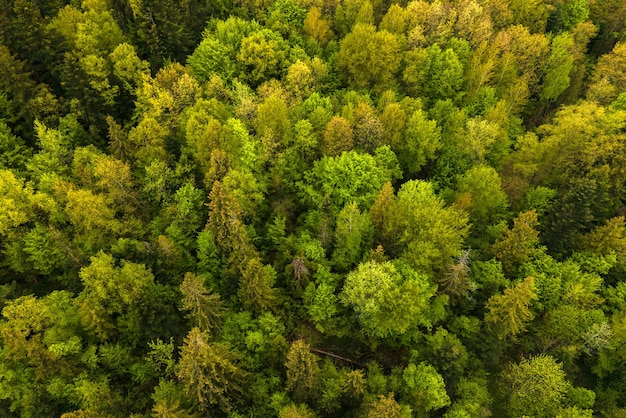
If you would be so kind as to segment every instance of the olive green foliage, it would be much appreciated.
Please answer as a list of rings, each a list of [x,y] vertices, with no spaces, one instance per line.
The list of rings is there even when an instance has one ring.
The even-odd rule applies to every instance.
[[[626,2],[619,0],[186,0],[181,2],[162,0],[5,0],[0,10],[0,416],[5,417],[334,417],[471,418],[504,417],[614,418],[626,416],[626,106]]]

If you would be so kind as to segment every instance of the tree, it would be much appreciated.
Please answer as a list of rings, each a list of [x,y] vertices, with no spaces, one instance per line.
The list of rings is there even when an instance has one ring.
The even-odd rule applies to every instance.
[[[455,50],[451,48],[443,48],[438,44],[434,44],[425,49],[415,49],[407,54],[411,58],[404,72],[403,77],[407,90],[414,95],[426,97],[432,101],[451,99],[456,102],[460,97],[464,76],[464,65]]]
[[[418,173],[427,161],[434,159],[436,151],[441,147],[441,131],[436,122],[426,118],[426,114],[421,110],[416,110],[406,123],[406,130],[404,135],[404,139],[399,148],[399,153],[401,161],[409,173]]]
[[[501,184],[501,180],[496,170],[491,167],[483,165],[476,165],[466,172],[459,180],[457,189],[460,194],[469,194],[471,201],[471,205],[469,209],[470,219],[478,235],[487,225],[496,223],[504,217],[508,204],[506,194],[502,191]]]
[[[370,153],[374,152],[374,150],[382,145],[383,127],[379,119],[375,114],[372,106],[365,102],[359,102],[353,112],[354,122],[354,133],[355,145],[366,152]]]
[[[574,67],[574,58],[571,53],[574,43],[572,36],[568,34],[561,34],[554,37],[551,42],[551,53],[547,61],[547,66],[544,78],[542,90],[540,94],[544,100],[555,100],[569,87],[570,81],[570,74]]]
[[[368,215],[360,212],[356,204],[352,203],[345,206],[339,213],[336,220],[335,237],[335,248],[332,257],[333,262],[337,268],[346,271],[358,263],[362,257],[363,253],[371,247],[371,243],[373,236],[373,230],[371,222]]]
[[[399,68],[400,62],[400,43],[396,35],[383,31],[377,31],[373,25],[357,23],[352,30],[340,43],[340,48],[337,58],[337,64],[338,68],[346,78],[350,86],[356,89],[370,88],[379,91],[392,87],[394,77]]]
[[[429,416],[428,412],[440,409],[446,406],[450,405],[450,398],[446,392],[445,385],[443,379],[433,366],[422,362],[418,364],[410,363],[404,370],[402,374],[402,380],[403,386],[401,390],[404,400],[408,402],[417,415],[421,417],[425,417]]]
[[[200,81],[205,81],[209,79],[211,75],[217,74],[229,81],[235,75],[236,67],[234,53],[232,45],[225,45],[213,35],[209,35],[204,37],[193,53],[188,59],[188,63],[191,69],[192,74]]]
[[[355,202],[361,209],[369,206],[384,183],[392,179],[396,174],[397,164],[394,153],[388,154],[392,161],[385,161],[379,153],[379,158],[366,154],[361,154],[355,151],[348,151],[336,157],[325,157],[315,162],[313,169],[305,174],[305,180],[299,184],[300,194],[304,201],[313,207],[321,207],[326,199],[338,210],[348,203]],[[389,167],[389,163],[396,166]]]
[[[560,5],[558,9],[557,16],[558,26],[565,30],[569,30],[578,24],[588,19],[590,12],[590,5],[588,0],[569,0]]]
[[[218,244],[230,258],[234,266],[241,266],[254,250],[248,238],[244,223],[241,218],[242,213],[239,205],[231,192],[220,182],[216,180],[209,196],[209,219],[207,225],[214,234]]]
[[[458,147],[471,157],[472,161],[478,163],[483,163],[489,159],[492,150],[503,142],[502,136],[502,128],[495,123],[483,119],[473,118],[467,121],[464,131],[459,139],[460,143]]]
[[[500,238],[492,247],[492,251],[496,257],[502,262],[504,270],[507,274],[512,274],[519,265],[528,260],[533,253],[537,252],[537,248],[539,233],[535,228],[538,224],[536,211],[532,210],[520,214],[514,221],[513,228],[507,230],[505,236]]]
[[[136,313],[151,284],[154,284],[154,276],[144,265],[130,262],[123,260],[117,267],[113,257],[101,251],[96,255],[90,258],[90,265],[82,268],[79,274],[85,287],[77,299],[82,322],[85,327],[104,340],[111,338],[118,330],[120,323],[115,323],[114,318],[118,317],[119,322],[123,320],[125,314],[132,315]],[[138,333],[137,329],[129,329],[127,333]]]
[[[503,295],[495,295],[490,298],[485,306],[488,311],[485,316],[486,321],[493,324],[500,339],[504,339],[510,336],[514,337],[518,334],[526,329],[526,324],[535,317],[529,308],[532,302],[537,296],[533,277],[528,277],[519,282],[513,287],[505,289]]]
[[[379,25],[379,29],[398,35],[404,35],[406,30],[407,22],[407,15],[406,10],[397,4],[392,4],[387,11],[385,15]]]
[[[321,371],[318,363],[319,359],[315,354],[311,353],[309,345],[303,340],[296,340],[291,345],[286,358],[285,366],[287,375],[286,386],[287,390],[293,392],[295,399],[303,400],[315,397],[320,383],[320,375]]]
[[[626,67],[626,43],[620,42],[615,45],[611,52],[600,57],[595,67],[587,93],[587,98],[598,102],[604,106],[617,98],[618,94],[626,89],[626,78],[624,74]]]
[[[71,146],[71,138],[56,129],[49,128],[41,123],[35,122],[35,130],[41,150],[27,163],[27,169],[33,173],[33,177],[38,183],[39,190],[51,191],[55,180],[59,178],[67,178],[72,157]]]
[[[363,2],[356,0],[342,0],[337,6],[335,10],[334,21],[334,26],[343,39],[355,25],[360,24],[374,25],[374,12],[372,3],[368,0]]]
[[[262,311],[272,307],[276,300],[276,293],[272,286],[274,283],[276,274],[274,270],[271,266],[264,266],[258,258],[252,258],[241,268],[241,273],[240,286],[238,294],[245,308],[257,311]]]
[[[359,264],[356,270],[348,274],[340,298],[343,304],[353,309],[366,334],[375,337],[384,337],[401,335],[413,326],[421,324],[428,324],[427,314],[430,298],[434,296],[434,288],[425,276],[419,274],[406,266],[397,266],[390,262],[379,263],[374,261]]]
[[[333,116],[326,126],[323,136],[322,149],[323,154],[326,156],[332,157],[351,150],[353,146],[353,130],[349,121],[341,116]]]
[[[297,405],[293,404],[288,406],[283,407],[279,412],[278,417],[281,418],[314,418],[314,413],[304,404]]]
[[[277,150],[285,146],[287,139],[291,133],[291,124],[288,118],[288,110],[285,101],[280,97],[272,95],[257,107],[257,116],[255,122],[255,128],[258,136],[262,138],[262,141],[265,146],[265,152],[270,160]]]
[[[209,334],[194,326],[188,333],[180,350],[180,359],[177,374],[184,384],[186,393],[197,401],[200,409],[205,409],[210,405],[216,405],[224,412],[231,410],[236,397],[243,392],[243,380],[247,374],[239,367],[240,356],[225,343],[209,343]]]
[[[240,77],[253,85],[257,86],[264,81],[274,77],[278,78],[281,74],[287,48],[285,43],[281,36],[271,30],[265,29],[261,31],[253,33],[242,40],[240,49],[236,57],[244,67]]]
[[[429,273],[442,268],[452,258],[460,255],[464,238],[468,233],[467,215],[453,207],[446,207],[441,199],[435,194],[432,184],[421,180],[413,180],[404,183],[395,198],[390,186],[385,186],[370,211],[380,242],[388,253],[393,256],[399,256],[417,270]]]
[[[473,0],[470,0],[461,2],[458,18],[455,26],[459,36],[467,40],[473,47],[478,47],[485,42],[488,42],[493,33],[493,24],[488,12],[481,4]]]
[[[407,116],[406,113],[400,104],[396,103],[388,103],[385,107],[380,117],[381,122],[383,126],[383,130],[385,139],[384,143],[394,149],[398,149],[401,143],[405,129]]]
[[[31,184],[25,183],[23,179],[17,177],[9,170],[0,170],[0,234],[5,235],[12,229],[28,222],[34,218],[36,214],[33,210],[40,209],[49,212],[53,210],[56,205],[47,195],[35,192]]]
[[[524,26],[534,33],[543,33],[546,27],[548,16],[548,10],[543,1],[539,0],[524,1],[522,0],[513,0],[509,2],[509,7],[512,13],[513,22]]]
[[[563,402],[567,391],[571,385],[567,381],[561,364],[557,363],[553,357],[543,355],[523,360],[519,363],[511,365],[509,369],[502,373],[502,388],[505,394],[507,402],[507,411],[510,418],[528,414],[538,417],[550,417],[555,416]]]
[[[122,231],[122,227],[119,221],[115,217],[115,212],[107,202],[104,196],[100,194],[96,194],[84,189],[75,189],[71,188],[67,191],[66,200],[65,212],[73,226],[76,228],[78,242],[82,242],[87,249],[96,248],[107,239],[111,239],[115,234]]]
[[[208,292],[204,286],[204,280],[192,273],[186,273],[180,288],[183,297],[181,298],[182,309],[189,312],[188,316],[192,318],[201,331],[209,333],[220,328],[222,317],[225,310],[219,294]]]
[[[304,30],[307,35],[315,39],[320,45],[325,46],[332,37],[333,33],[328,22],[323,18],[322,13],[318,7],[314,6],[310,8],[304,21]]]
[[[394,394],[392,393],[386,396],[380,394],[376,400],[372,400],[368,403],[366,411],[363,417],[372,418],[407,418],[412,416],[411,409],[404,405],[398,404],[394,398]]]

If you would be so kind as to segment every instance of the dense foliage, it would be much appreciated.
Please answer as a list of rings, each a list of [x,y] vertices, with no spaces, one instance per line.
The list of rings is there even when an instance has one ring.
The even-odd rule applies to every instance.
[[[463,418],[508,417],[617,418],[626,416],[626,96],[626,2],[619,0],[256,0],[4,0],[0,14],[0,415],[19,417],[430,417]]]

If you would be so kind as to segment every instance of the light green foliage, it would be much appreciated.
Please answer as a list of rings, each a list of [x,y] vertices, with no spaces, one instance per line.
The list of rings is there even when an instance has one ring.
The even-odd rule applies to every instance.
[[[340,296],[341,302],[355,310],[358,319],[364,328],[366,334],[377,337],[384,337],[404,334],[411,327],[417,325],[428,325],[428,319],[424,313],[428,310],[430,298],[434,296],[434,287],[429,282],[426,277],[417,273],[408,267],[402,266],[397,267],[389,262],[381,263],[371,262],[360,264],[356,270],[348,274],[344,287]]]
[[[501,184],[501,180],[496,170],[489,166],[481,165],[476,165],[466,172],[458,181],[458,192],[461,194],[467,193],[471,199],[471,205],[469,209],[470,219],[476,229],[478,229],[490,223],[495,223],[503,218],[508,205],[506,194],[502,191]]]
[[[207,81],[212,74],[218,74],[227,79],[231,78],[235,73],[235,64],[231,45],[226,45],[221,42],[212,35],[207,35],[202,41],[188,59],[189,64],[193,75],[200,81]]]
[[[403,79],[406,87],[412,94],[428,98],[433,101],[451,99],[455,101],[460,98],[458,97],[462,87],[464,72],[464,67],[457,54],[452,48],[443,49],[439,44],[434,44],[425,49],[416,49],[408,53],[411,57],[410,63],[406,68],[403,75]]]
[[[401,390],[403,397],[412,408],[418,416],[426,417],[428,412],[442,408],[450,404],[450,399],[447,393],[443,379],[433,366],[425,363],[416,364],[411,363],[402,371],[402,376],[403,386]]]
[[[304,404],[297,405],[293,404],[293,405],[286,406],[281,409],[278,416],[280,418],[313,418],[314,416],[313,412]]]
[[[298,31],[303,25],[306,14],[306,10],[293,0],[277,0],[268,11],[268,26],[272,29],[286,36],[287,36],[292,32]]]
[[[255,128],[259,137],[263,138],[263,142],[265,146],[265,151],[270,159],[276,148],[279,144],[285,144],[292,128],[288,116],[288,111],[286,103],[282,98],[272,95],[257,107],[257,117],[255,121]]]
[[[351,150],[333,158],[324,157],[316,162],[312,170],[306,173],[304,182],[300,185],[301,195],[306,202],[318,207],[327,199],[337,208],[342,208],[345,204],[354,202],[362,209],[367,207],[371,204],[382,185],[393,178],[394,172],[389,170],[387,165],[388,161],[382,161],[368,154],[361,154]],[[396,156],[391,154],[392,158]]]
[[[124,88],[130,92],[134,92],[137,87],[143,83],[144,74],[145,75],[149,74],[149,66],[147,62],[139,59],[133,46],[126,43],[121,43],[111,53],[109,56],[113,65],[113,74],[122,81]]]
[[[204,220],[204,213],[200,211],[204,206],[205,197],[203,192],[195,188],[192,184],[187,183],[177,190],[173,198],[173,202],[171,207],[172,217],[172,223],[165,229],[166,234],[179,244],[188,246],[192,245],[198,230],[201,227]]]
[[[157,160],[153,160],[145,169],[146,171],[143,181],[143,191],[147,196],[149,200],[159,203],[166,202],[171,198],[172,188],[174,181],[174,174],[170,167],[165,162]]]
[[[50,357],[50,353],[46,353],[42,343],[44,330],[49,327],[52,320],[52,314],[49,307],[44,300],[36,298],[32,295],[14,299],[3,308],[2,313],[4,319],[0,331],[2,336],[5,349],[4,356],[11,358],[29,358],[36,366],[38,361],[44,360]]]
[[[460,255],[464,238],[468,232],[467,216],[453,207],[446,207],[441,199],[435,194],[432,184],[421,180],[414,180],[404,183],[398,193],[397,197],[393,196],[393,191],[383,188],[377,200],[372,207],[370,213],[383,247],[392,254],[399,255],[415,268],[429,272],[456,256]]]
[[[502,375],[502,385],[507,397],[507,412],[510,417],[515,417],[527,414],[538,417],[548,417],[555,416],[563,402],[570,384],[567,380],[561,364],[557,363],[553,357],[543,355],[520,361],[518,364],[513,364]]]
[[[400,147],[399,153],[401,161],[409,173],[419,173],[420,169],[430,160],[434,158],[437,151],[441,146],[441,131],[435,121],[427,119],[425,112],[418,110],[411,115],[406,124],[406,130],[404,135],[404,139]]]
[[[551,53],[548,59],[546,73],[544,77],[543,88],[541,95],[542,98],[548,100],[554,100],[569,87],[570,81],[569,76],[573,69],[574,65],[574,59],[571,53],[574,41],[570,34],[562,34],[554,37],[551,43]]]
[[[569,407],[561,410],[556,416],[556,418],[563,418],[567,417],[576,418],[593,418],[593,410],[589,409],[582,409],[575,407]]]
[[[315,323],[317,329],[323,332],[327,330],[327,321],[331,319],[339,309],[338,302],[338,298],[335,294],[335,288],[328,284],[322,282],[316,288],[314,283],[309,284],[309,288],[313,290],[313,295],[308,297],[311,299],[308,309],[309,314]]]
[[[394,34],[400,35],[404,34],[406,29],[407,19],[407,15],[406,10],[397,4],[392,4],[383,18],[378,28]]]
[[[253,85],[258,85],[263,81],[282,74],[286,52],[286,44],[280,35],[268,29],[253,33],[242,40],[240,48],[236,58],[243,64],[242,72],[239,76]]]
[[[534,285],[534,278],[529,277],[519,282],[513,287],[505,289],[503,295],[495,295],[490,298],[485,307],[488,311],[485,316],[485,320],[493,325],[499,338],[504,339],[510,336],[515,336],[526,329],[526,324],[535,317],[529,308],[533,300],[536,296],[536,291]]]
[[[137,160],[140,166],[144,166],[156,159],[166,161],[165,140],[169,133],[167,127],[159,123],[155,118],[147,117],[140,121],[139,124],[131,129],[128,135],[129,150],[132,157]]]
[[[356,89],[370,88],[380,91],[392,86],[392,81],[399,67],[401,57],[400,52],[400,44],[397,36],[383,30],[377,32],[374,26],[369,24],[357,23],[349,34],[341,41],[338,56],[338,66],[347,79],[349,84]]]
[[[377,399],[374,399],[369,402],[366,412],[363,416],[369,418],[407,418],[413,416],[410,408],[405,405],[398,404],[394,398],[394,394],[391,393],[386,396],[380,394]]]
[[[47,127],[41,123],[37,122],[35,127],[41,151],[35,155],[27,164],[28,171],[33,172],[34,178],[38,180],[40,189],[50,190],[55,179],[66,175],[68,170],[68,166],[71,161],[70,138],[58,130],[52,129]]]
[[[33,210],[53,211],[56,206],[52,200],[46,195],[42,193],[37,193],[32,189],[32,185],[26,183],[21,179],[17,177],[10,170],[0,170],[0,234],[6,234],[9,230],[25,223],[34,218]]]
[[[507,230],[504,236],[502,237],[493,245],[492,250],[497,259],[501,261],[505,272],[512,273],[517,266],[525,261],[529,260],[530,256],[537,252],[538,237],[539,235],[535,228],[538,222],[536,212],[534,210],[522,213],[514,220],[513,228]]]
[[[81,238],[98,241],[105,235],[114,234],[122,229],[119,222],[115,217],[115,212],[107,203],[104,195],[96,194],[84,189],[71,189],[67,191],[65,211],[70,221],[78,231],[85,235]],[[90,235],[99,230],[99,237]]]
[[[61,267],[66,260],[66,253],[59,245],[55,231],[38,225],[32,229],[23,237],[24,243],[23,251],[27,254],[27,259],[32,265],[35,270],[41,274],[48,275],[52,273],[55,269]]]
[[[80,277],[84,285],[84,289],[79,296],[78,301],[80,308],[81,319],[85,327],[104,339],[108,338],[115,326],[113,322],[113,316],[122,315],[130,309],[136,309],[148,288],[154,281],[153,275],[144,265],[125,261],[120,262],[120,267],[116,266],[115,260],[109,255],[101,252],[91,258],[91,264],[80,271]]]
[[[460,418],[464,417],[471,418],[477,418],[491,414],[490,407],[492,402],[492,398],[487,387],[487,383],[486,379],[478,377],[479,378],[462,378],[459,383],[456,389],[456,393],[458,401],[454,402],[444,416],[447,418]]]
[[[373,236],[373,228],[369,216],[365,213],[361,214],[357,206],[353,203],[345,206],[340,212],[337,217],[335,233],[335,247],[332,258],[335,265],[339,268],[346,270],[358,263],[362,256],[363,249],[370,249]]]
[[[588,99],[593,100],[605,105],[611,102],[617,98],[620,92],[623,92],[626,85],[626,79],[624,76],[624,69],[626,65],[626,43],[621,42],[616,44],[611,52],[600,57],[595,67],[587,93]]]
[[[498,125],[487,120],[473,118],[468,120],[464,131],[460,140],[460,148],[469,155],[474,162],[483,164],[491,152],[498,143],[502,136],[501,129]]]
[[[259,218],[259,214],[263,212],[264,206],[264,202],[266,191],[266,184],[249,172],[236,170],[231,169],[223,179],[223,185],[232,191],[233,195],[244,214],[255,220]]]

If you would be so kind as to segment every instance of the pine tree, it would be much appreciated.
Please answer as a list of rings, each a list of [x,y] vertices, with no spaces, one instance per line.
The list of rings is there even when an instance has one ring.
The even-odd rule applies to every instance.
[[[530,311],[530,306],[533,300],[537,297],[533,277],[528,277],[513,287],[505,289],[503,295],[495,295],[490,298],[485,306],[488,311],[485,316],[485,320],[493,325],[497,334],[500,339],[504,339],[510,336],[514,337],[526,329],[526,324],[534,318],[534,314]]]
[[[181,300],[183,310],[189,312],[188,316],[192,318],[202,332],[210,333],[220,327],[222,317],[225,311],[221,298],[219,294],[208,292],[204,285],[204,280],[192,273],[186,273],[180,288],[183,297]]]
[[[226,344],[209,342],[208,332],[202,331],[197,327],[193,327],[187,335],[180,350],[181,359],[178,365],[178,377],[184,382],[186,394],[198,402],[200,408],[205,409],[210,405],[216,405],[224,412],[231,410],[237,396],[243,392],[243,383],[246,373],[239,367],[240,356]]]

